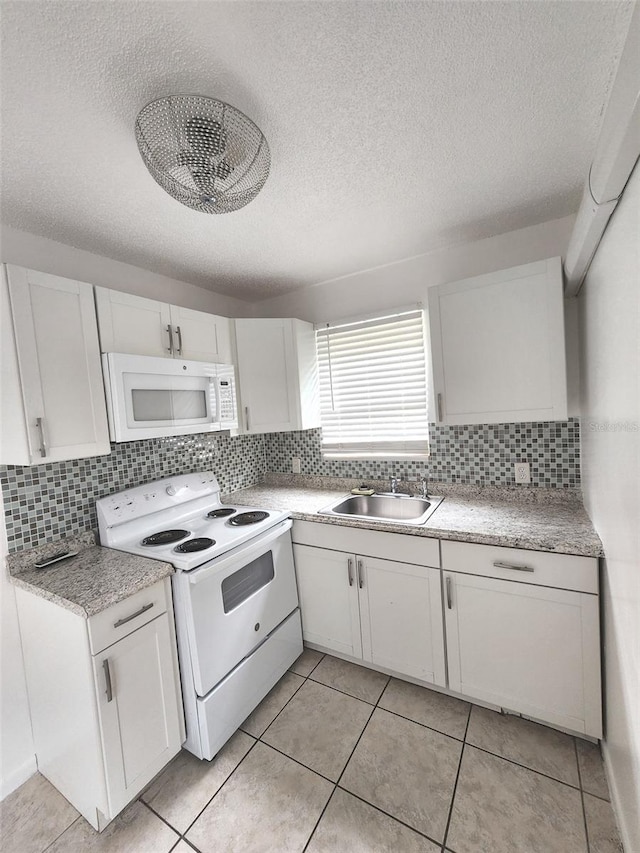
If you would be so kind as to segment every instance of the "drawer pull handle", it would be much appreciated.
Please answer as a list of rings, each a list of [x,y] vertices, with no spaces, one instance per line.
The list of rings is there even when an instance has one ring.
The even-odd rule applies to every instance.
[[[115,622],[113,627],[117,628],[125,624],[141,615],[153,607],[154,606],[153,602],[145,605],[139,610],[134,613]]]
[[[349,586],[353,586],[354,581],[353,572],[353,561],[350,557],[347,562],[348,570],[348,576]]]
[[[447,576],[445,581],[446,591],[447,608],[452,609],[451,581],[451,577]]]
[[[499,561],[495,561],[493,563],[493,567],[533,573],[535,568],[529,566],[523,565],[512,564]]]
[[[113,694],[111,676],[109,664],[109,660],[105,659],[103,662],[103,668],[105,677],[107,702],[111,702],[113,698]]]
[[[358,559],[357,563],[358,577],[358,584],[360,589],[364,588],[363,567],[363,561]]]

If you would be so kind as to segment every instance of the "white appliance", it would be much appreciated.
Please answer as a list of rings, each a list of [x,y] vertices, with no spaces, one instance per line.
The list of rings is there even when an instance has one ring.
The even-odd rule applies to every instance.
[[[102,357],[111,440],[116,442],[230,429],[238,427],[234,366],[230,365],[116,353],[106,353]]]
[[[185,747],[200,758],[211,759],[302,652],[302,634],[290,531],[292,523],[285,512],[221,505],[218,482],[212,472],[175,476],[99,499],[97,507],[101,544],[109,547],[169,562],[176,570],[172,580],[178,647],[187,732]]]

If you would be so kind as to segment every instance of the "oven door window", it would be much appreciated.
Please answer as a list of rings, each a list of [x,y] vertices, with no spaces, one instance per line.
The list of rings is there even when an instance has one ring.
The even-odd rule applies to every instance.
[[[274,577],[274,564],[272,552],[268,551],[224,579],[221,586],[224,612],[229,613],[238,607],[252,595],[267,585]]]

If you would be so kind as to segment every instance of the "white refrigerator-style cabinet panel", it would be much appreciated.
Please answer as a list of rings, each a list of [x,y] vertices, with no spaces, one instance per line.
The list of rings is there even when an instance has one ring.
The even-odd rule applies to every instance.
[[[596,737],[602,737],[599,663],[598,599],[596,595],[446,571],[445,576],[445,617],[450,689],[547,722]]]
[[[214,363],[231,363],[230,320],[227,318],[105,288],[96,287],[95,291],[102,352],[113,352],[160,357],[177,358]]]
[[[489,423],[540,420],[561,420],[567,418],[567,401],[561,258],[547,260],[436,287],[429,289],[429,318],[436,417],[439,422],[447,424]]]
[[[320,425],[315,345],[315,335],[311,324],[290,318],[284,319],[240,319],[235,321],[235,328],[240,395],[243,409],[244,431],[251,433],[286,431],[312,428]]]
[[[8,374],[7,395],[3,394],[2,425],[2,462],[17,464],[31,464],[80,458],[110,453],[110,447],[92,285],[42,273],[7,264],[6,272],[11,321],[3,317],[3,354],[9,357],[3,364],[3,374]]]
[[[175,700],[176,687],[172,663],[171,639],[168,618],[161,616],[111,646],[93,659],[99,712],[103,738],[107,787],[111,814],[116,814],[164,767],[179,748],[181,740],[178,706]]]
[[[390,669],[424,681],[446,686],[446,680],[440,570],[366,557],[359,559],[360,604],[362,631],[363,659],[375,665]]]
[[[170,305],[159,301],[96,286],[95,294],[102,352],[114,352],[161,357],[172,357],[172,337]]]
[[[362,651],[358,589],[355,578],[355,557],[340,552],[295,544],[293,548],[304,638],[308,642],[328,648],[356,658],[362,658]]]

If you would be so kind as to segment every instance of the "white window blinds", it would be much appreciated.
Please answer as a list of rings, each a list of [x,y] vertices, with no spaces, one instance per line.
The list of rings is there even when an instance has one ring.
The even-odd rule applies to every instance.
[[[320,329],[316,331],[324,454],[330,456],[409,456],[413,458],[428,455],[427,387],[423,311],[414,311],[381,318]]]

